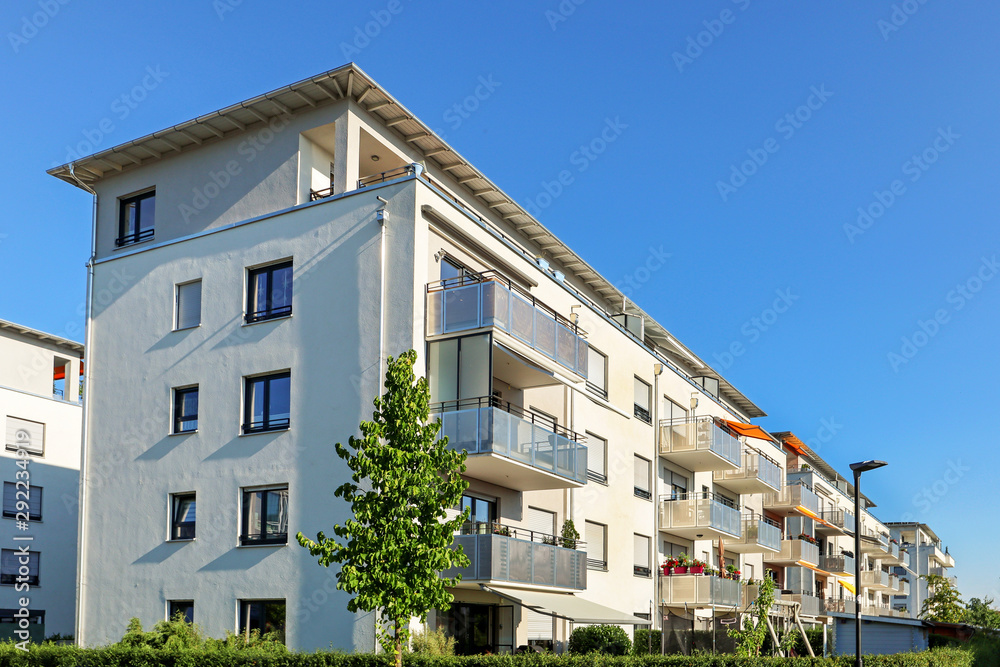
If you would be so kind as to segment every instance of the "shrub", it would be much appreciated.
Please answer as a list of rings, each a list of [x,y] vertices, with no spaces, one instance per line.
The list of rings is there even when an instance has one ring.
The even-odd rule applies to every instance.
[[[638,655],[644,655],[651,654],[656,655],[661,653],[661,630],[638,629],[634,631],[633,654]]]
[[[412,637],[412,652],[431,656],[451,656],[455,655],[455,638],[447,636],[443,629],[439,629],[435,631],[427,631],[415,633]]]
[[[615,625],[595,625],[575,629],[570,637],[568,649],[571,654],[585,654],[595,652],[618,656],[628,654],[632,648],[632,644],[625,630]]]

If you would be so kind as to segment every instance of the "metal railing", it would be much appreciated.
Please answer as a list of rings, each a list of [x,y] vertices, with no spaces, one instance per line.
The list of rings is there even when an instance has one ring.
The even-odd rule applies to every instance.
[[[660,529],[701,528],[711,528],[738,538],[741,536],[741,516],[739,506],[711,492],[693,492],[660,497]]]
[[[846,598],[825,598],[823,601],[823,607],[825,612],[842,613],[852,614],[856,613],[856,603],[854,599]]]
[[[783,562],[793,562],[804,561],[811,564],[818,565],[820,559],[819,546],[809,541],[801,539],[798,537],[786,537],[781,543],[781,549],[780,553],[772,555],[765,554],[764,561]]]
[[[779,493],[769,493],[764,495],[764,507],[785,506],[802,507],[814,514],[819,513],[819,498],[807,485],[797,482],[787,484]]]
[[[887,572],[880,570],[863,570],[861,573],[861,585],[865,587],[885,588],[889,588],[889,575]]]
[[[310,202],[315,201],[333,196],[334,194],[334,186],[331,185],[330,187],[324,189],[318,190],[310,190]]]
[[[585,333],[576,325],[496,271],[465,274],[460,277],[432,282],[427,285],[427,319],[428,335],[438,335],[489,327],[500,329],[566,368],[587,378],[588,345],[584,339]]]
[[[822,607],[821,599],[813,593],[801,591],[792,591],[792,593],[784,595],[783,599],[792,602],[798,602],[800,605],[800,614],[806,616],[818,616]]]
[[[743,587],[741,581],[714,576],[694,575],[674,575],[660,578],[660,598],[667,605],[712,605],[726,607],[742,607],[742,599]]]
[[[587,479],[587,450],[584,437],[553,422],[550,418],[490,396],[438,403],[431,406],[432,416],[442,419],[441,435],[449,437],[449,447],[460,451],[464,449],[470,454],[496,454],[583,484]]]
[[[461,574],[463,581],[497,581],[582,590],[586,589],[587,556],[586,552],[543,542],[525,540],[508,535],[487,533],[455,536],[453,545],[461,547],[470,560],[470,566],[463,568],[453,568],[443,573],[446,578]]]
[[[844,554],[838,555],[822,555],[820,558],[819,569],[824,571],[833,573],[850,574],[854,573],[856,561],[854,557]]]
[[[713,480],[722,482],[745,479],[756,479],[776,490],[781,489],[781,469],[778,463],[769,457],[752,449],[747,449],[742,456],[742,466],[736,470],[716,470],[713,474]]]
[[[748,544],[757,544],[776,551],[781,551],[782,529],[779,523],[769,518],[753,513],[747,515],[743,515],[741,520],[742,542]]]
[[[154,238],[155,229],[153,228],[142,230],[138,230],[132,233],[123,235],[117,238],[115,242],[117,248],[138,243],[147,240]]]
[[[661,455],[679,454],[702,451],[711,451],[737,468],[741,465],[742,444],[732,432],[714,418],[709,416],[703,416],[659,420],[659,449]]]
[[[845,510],[828,510],[822,512],[820,515],[823,520],[848,532],[854,533],[856,529],[856,521],[853,513]]]
[[[465,521],[457,534],[462,535],[469,535],[492,534],[510,537],[521,540],[559,546],[564,548],[585,550],[580,548],[585,547],[586,543],[579,539],[568,539],[557,535],[511,526],[497,522]]]
[[[384,182],[405,176],[411,175],[416,172],[413,164],[409,164],[403,166],[358,179],[358,189],[371,185]]]

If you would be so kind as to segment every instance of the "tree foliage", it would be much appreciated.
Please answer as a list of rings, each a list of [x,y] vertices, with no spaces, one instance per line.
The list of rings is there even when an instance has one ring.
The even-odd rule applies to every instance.
[[[749,612],[743,615],[743,628],[738,630],[734,629],[728,632],[729,636],[736,640],[736,655],[743,657],[758,657],[768,635],[767,624],[767,617],[775,600],[773,579],[766,576],[758,585],[758,597],[751,605]]]
[[[949,579],[940,575],[931,574],[920,576],[927,581],[928,591],[928,596],[923,602],[920,614],[920,618],[931,621],[953,623],[961,623],[965,614],[965,610],[958,590],[954,587]]]
[[[982,628],[994,630],[1000,629],[1000,610],[993,608],[994,599],[988,597],[984,599],[973,598],[967,603],[965,612],[963,622],[972,625]]]
[[[459,580],[440,577],[448,568],[469,566],[469,560],[459,547],[452,550],[453,536],[467,518],[464,514],[447,521],[446,510],[459,504],[468,483],[463,480],[465,453],[447,448],[447,438],[437,440],[441,422],[429,422],[429,392],[426,378],[415,379],[413,368],[417,353],[411,350],[394,359],[389,357],[383,395],[374,399],[373,419],[360,423],[361,438],[351,436],[347,448],[337,442],[336,452],[352,471],[351,481],[339,485],[334,494],[350,503],[354,518],[333,527],[336,539],[319,532],[314,542],[298,532],[297,539],[323,566],[340,565],[337,588],[353,595],[347,606],[350,611],[377,612],[394,627],[391,635],[380,626],[379,631],[383,649],[394,653],[397,667],[402,664],[402,648],[409,639],[409,621],[414,616],[424,621],[431,608],[447,610],[454,597],[446,590]]]
[[[601,653],[609,655],[626,655],[630,653],[632,648],[632,642],[624,629],[616,625],[593,625],[575,628],[570,637],[568,645],[568,653],[573,654]]]

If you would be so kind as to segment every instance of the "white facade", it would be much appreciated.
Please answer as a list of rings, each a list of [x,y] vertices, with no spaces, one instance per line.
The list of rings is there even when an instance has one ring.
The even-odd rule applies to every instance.
[[[79,377],[83,345],[0,320],[0,431],[4,436],[4,446],[0,453],[0,476],[4,485],[4,503],[0,527],[0,545],[3,551],[0,585],[0,638],[25,639],[15,634],[22,598],[27,598],[30,637],[34,642],[56,634],[67,636],[74,633],[79,474],[81,451],[81,407],[79,392]],[[20,573],[20,559],[27,560],[28,572]],[[22,547],[28,547],[29,556],[18,555]],[[29,455],[18,457],[19,446]],[[18,517],[19,511],[27,511],[27,517]],[[27,501],[28,507],[17,505]]]
[[[923,577],[933,574],[947,578],[957,587],[957,579],[948,572],[955,566],[955,560],[933,530],[926,524],[915,522],[887,522],[892,537],[900,543],[902,551],[907,554],[906,568],[896,568],[898,575],[907,578],[910,583],[904,595],[895,595],[892,601],[893,608],[904,611],[910,617],[917,618],[929,594],[927,582]]]
[[[723,578],[662,573],[659,564],[681,552],[717,567],[721,558],[757,580],[781,558],[786,517],[810,518],[788,500],[782,442],[744,429],[763,412],[581,260],[352,64],[50,172],[96,192],[94,287],[88,320],[88,447],[81,556],[80,642],[91,645],[118,640],[130,615],[149,625],[181,609],[211,634],[281,626],[292,648],[374,649],[374,618],[349,615],[333,576],[287,536],[326,530],[345,519],[347,508],[332,492],[348,473],[332,450],[370,416],[385,357],[415,348],[451,442],[470,451],[468,504],[476,518],[456,539],[475,557],[457,589],[454,610],[428,619],[458,636],[465,650],[505,651],[530,642],[562,647],[571,623],[531,613],[510,601],[520,595],[568,592],[626,616],[651,614],[653,625],[705,629],[713,618],[736,615],[750,601],[740,583]],[[571,548],[555,536],[570,519],[587,544]]]

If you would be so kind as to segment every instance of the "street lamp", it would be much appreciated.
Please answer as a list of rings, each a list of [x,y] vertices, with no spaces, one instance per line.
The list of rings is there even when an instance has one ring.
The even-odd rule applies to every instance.
[[[887,465],[886,461],[872,460],[865,461],[851,464],[850,467],[854,474],[854,506],[856,519],[855,532],[855,576],[856,598],[855,602],[856,652],[855,667],[862,667],[861,596],[862,591],[861,580],[861,540],[862,518],[860,504],[860,482],[861,474]]]

